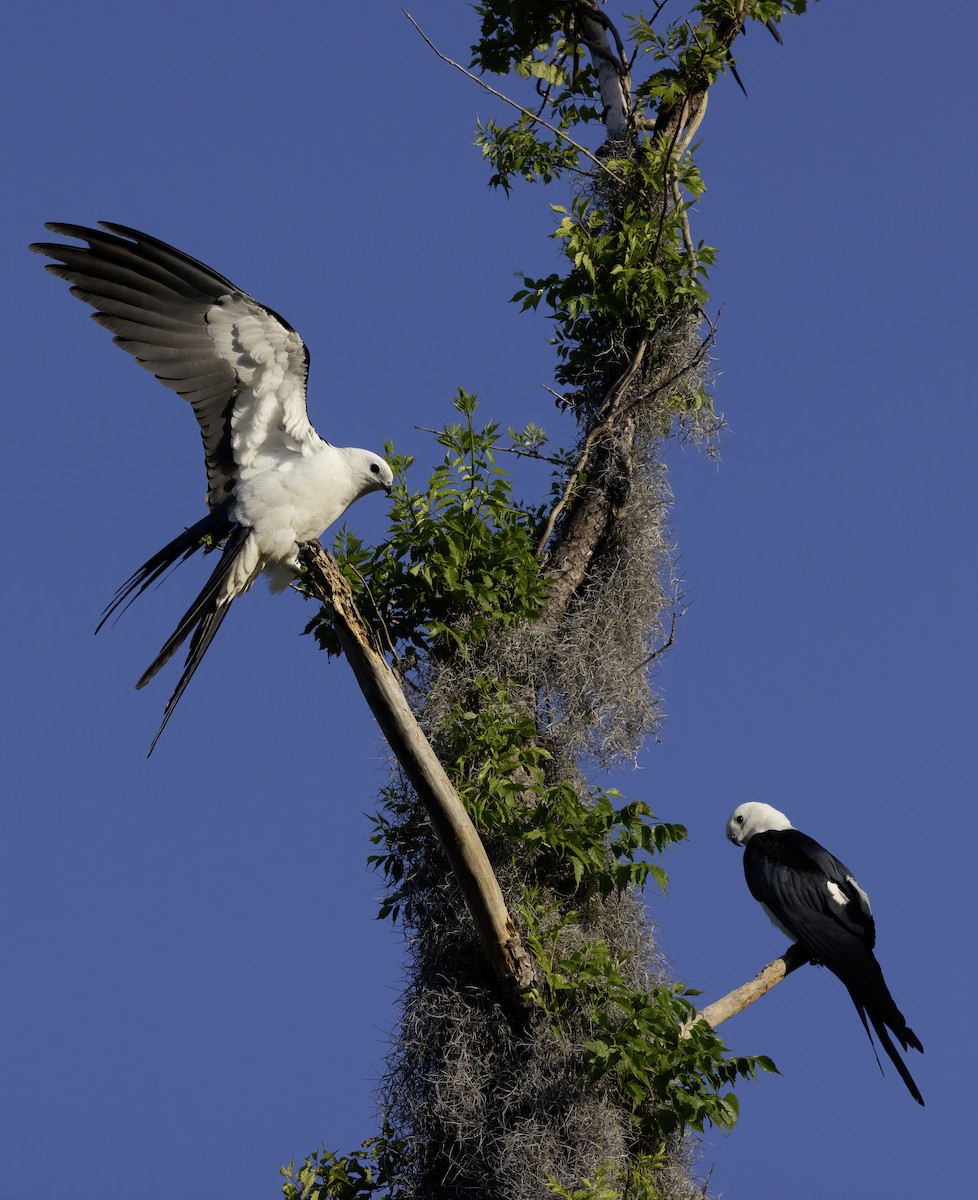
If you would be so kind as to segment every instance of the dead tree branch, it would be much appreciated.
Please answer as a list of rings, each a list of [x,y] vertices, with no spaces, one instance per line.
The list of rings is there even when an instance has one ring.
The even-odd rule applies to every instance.
[[[698,1018],[714,1027],[745,1010],[779,983],[789,974],[811,960],[806,952],[795,943],[780,957],[767,964],[754,979],[732,991],[706,1007],[698,1014]]]
[[[581,35],[591,54],[598,80],[598,84],[603,106],[603,120],[609,137],[614,140],[624,139],[628,133],[631,86],[623,43],[612,23],[600,9],[596,0],[585,0],[581,23]],[[612,30],[618,49],[617,55],[612,51],[607,31]]]
[[[510,1000],[525,1008],[525,995],[535,984],[534,963],[507,908],[500,887],[476,830],[384,658],[373,648],[370,630],[355,605],[350,588],[331,557],[317,541],[302,545],[299,557],[305,569],[308,589],[326,608],[348,662],[387,741],[421,800],[466,900],[477,934],[492,968]]]

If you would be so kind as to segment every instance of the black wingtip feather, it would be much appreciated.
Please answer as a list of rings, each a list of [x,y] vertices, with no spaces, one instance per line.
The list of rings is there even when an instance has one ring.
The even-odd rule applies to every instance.
[[[170,568],[186,560],[200,549],[223,542],[230,532],[231,526],[227,504],[221,509],[210,513],[180,534],[143,564],[120,586],[112,600],[104,609],[95,632],[99,632],[117,610],[121,616],[138,597]]]

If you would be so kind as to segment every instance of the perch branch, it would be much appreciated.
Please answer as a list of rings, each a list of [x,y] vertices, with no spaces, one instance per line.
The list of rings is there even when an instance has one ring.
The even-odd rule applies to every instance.
[[[317,541],[300,547],[300,559],[306,571],[306,582],[311,593],[324,604],[350,666],[377,721],[400,764],[418,794],[465,897],[477,933],[493,971],[506,990],[509,999],[523,1005],[523,996],[535,983],[533,961],[510,914],[478,833],[406,700],[402,689],[382,656],[372,646],[370,632],[355,604],[349,586],[331,557]]]
[[[765,966],[754,979],[730,992],[700,1011],[697,1017],[714,1027],[743,1011],[769,991],[793,971],[809,961],[808,954],[795,943],[783,955]]]

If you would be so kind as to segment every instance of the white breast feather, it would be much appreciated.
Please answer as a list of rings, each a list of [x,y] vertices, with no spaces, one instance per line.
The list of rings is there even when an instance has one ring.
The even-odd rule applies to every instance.
[[[796,941],[796,935],[790,930],[778,919],[767,905],[761,902],[761,907],[765,914],[771,922],[778,930],[786,935],[792,941]]]

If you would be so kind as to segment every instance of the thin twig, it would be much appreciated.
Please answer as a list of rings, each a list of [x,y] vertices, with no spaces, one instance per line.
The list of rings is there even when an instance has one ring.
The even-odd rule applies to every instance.
[[[654,12],[648,22],[649,26],[651,26],[660,14],[669,1],[670,0],[661,0],[661,2],[657,3]]]
[[[690,144],[705,116],[709,95],[709,91],[704,91],[701,96],[699,104],[694,106],[693,114],[685,126],[685,132],[677,147],[676,151],[679,159],[685,154]]]
[[[698,261],[693,245],[691,232],[686,209],[683,203],[682,191],[678,180],[673,176],[671,186],[676,209],[680,219],[684,243],[689,261],[691,275],[694,280],[698,272]]]
[[[651,259],[653,264],[657,263],[668,216],[668,188],[664,186],[662,192],[662,210]],[[672,136],[672,144],[667,148],[663,169],[663,180],[664,184],[673,177],[672,172],[668,169],[673,160],[682,127],[682,120],[677,125]],[[658,124],[653,134],[653,138],[659,137]],[[688,97],[684,102],[684,107],[688,102]]]
[[[706,49],[699,37],[697,30],[691,23],[689,19],[685,19],[684,24],[689,31],[694,41],[701,51],[701,57],[705,57]]]
[[[505,94],[493,88],[484,81],[438,49],[427,36],[410,13],[402,9],[405,16],[416,29],[425,42],[440,59],[460,72],[492,95],[510,105],[532,121],[541,125],[559,139],[575,149],[598,168],[611,178],[618,181],[618,176],[589,150],[549,123]]]
[[[672,618],[670,632],[667,639],[643,661],[633,668],[629,674],[633,674],[642,669],[667,650],[675,643],[675,632],[678,613],[674,610],[672,614]]]
[[[699,92],[700,102],[697,104],[689,93],[684,96],[676,118],[676,123],[671,142],[666,154],[664,170],[664,182],[672,182],[675,178],[675,174],[669,170],[670,163],[679,162],[689,145],[705,114],[708,88],[701,88]],[[653,261],[657,260],[662,236],[664,232],[668,206],[668,192],[665,186],[662,193],[663,201],[662,217],[653,254]],[[701,51],[701,56],[705,57],[706,52],[694,28],[690,25],[694,40]],[[659,132],[660,128],[659,121],[660,113],[653,127],[652,134],[653,139],[660,136]]]
[[[492,449],[502,452],[511,453],[519,457],[525,457],[550,463],[556,466],[564,467],[568,465],[567,460],[543,454],[537,451],[518,447],[508,447],[496,444]],[[416,430],[440,436],[442,431],[415,425]]]

